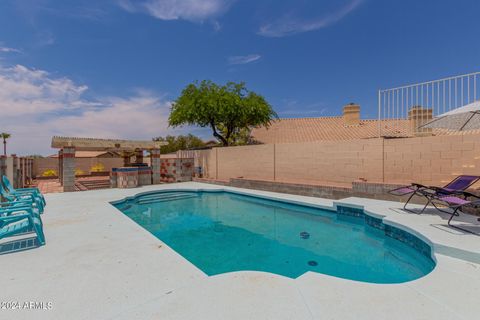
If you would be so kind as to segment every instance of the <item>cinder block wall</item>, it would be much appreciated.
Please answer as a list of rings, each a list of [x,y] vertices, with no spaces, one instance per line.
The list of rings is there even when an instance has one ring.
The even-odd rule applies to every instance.
[[[269,180],[304,183],[332,183],[346,185],[361,179],[370,182],[401,184],[415,181],[427,184],[440,185],[444,184],[460,174],[480,174],[480,134],[466,134],[396,139],[368,139],[334,142],[315,142],[291,144],[261,145],[221,148],[215,148],[211,150],[198,151],[195,161],[195,166],[202,166],[205,178],[225,180],[241,177],[248,179]]]
[[[232,177],[238,177],[264,179],[266,180],[273,179],[274,171],[273,160],[274,152],[274,145],[256,145],[254,146],[244,146],[240,147],[218,148],[214,150],[218,152],[217,157],[218,179],[223,180],[227,180]]]
[[[212,179],[218,179],[217,170],[217,160],[216,162],[217,157],[218,147],[217,149],[196,151],[194,157],[194,167],[202,167],[204,177],[208,177]]]
[[[449,136],[437,136],[406,139],[393,139],[385,140],[385,160],[384,169],[386,182],[401,183],[412,181],[418,181],[428,184],[444,184],[450,181],[456,176],[464,174],[480,175],[480,134],[458,134]]]
[[[320,181],[330,183],[347,184],[360,178],[374,181],[378,181],[382,179],[382,170],[378,169],[382,167],[382,139],[368,139],[370,140],[335,142],[303,143],[299,144],[280,144],[276,145],[275,166],[275,177],[278,181],[315,183]]]

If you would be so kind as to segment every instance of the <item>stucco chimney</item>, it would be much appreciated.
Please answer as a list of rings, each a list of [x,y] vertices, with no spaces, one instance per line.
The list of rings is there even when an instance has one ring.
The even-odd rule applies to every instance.
[[[424,108],[421,106],[413,106],[408,113],[408,117],[410,121],[411,130],[415,136],[427,136],[432,134],[432,129],[428,128],[418,128],[425,124],[433,119],[432,112],[432,108]]]
[[[350,103],[350,104],[344,106],[343,109],[343,118],[345,125],[358,125],[360,122],[360,107],[359,105],[354,103]]]

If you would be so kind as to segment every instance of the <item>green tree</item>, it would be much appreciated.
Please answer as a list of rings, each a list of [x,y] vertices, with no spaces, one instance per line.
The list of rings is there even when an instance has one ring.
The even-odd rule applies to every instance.
[[[241,132],[257,126],[269,126],[272,120],[279,118],[267,101],[260,95],[254,92],[247,90],[244,83],[238,83],[230,82],[225,85],[219,85],[209,81],[205,80],[200,83],[196,82],[187,86],[172,105],[171,112],[169,118],[169,125],[173,127],[185,125],[196,125],[202,127],[211,127],[213,136],[225,146],[235,144]]]
[[[5,133],[0,133],[0,138],[4,139],[3,140],[4,150],[4,156],[8,155],[7,154],[6,148],[7,142],[7,138],[8,140],[11,136],[11,134],[7,133],[3,132]]]
[[[188,149],[204,147],[205,145],[202,139],[191,134],[187,134],[189,135],[185,135],[173,136],[169,135],[165,137],[157,137],[152,140],[157,141],[167,142],[168,144],[164,146],[161,146],[161,153],[164,154],[171,153],[175,152],[179,150],[188,150]]]

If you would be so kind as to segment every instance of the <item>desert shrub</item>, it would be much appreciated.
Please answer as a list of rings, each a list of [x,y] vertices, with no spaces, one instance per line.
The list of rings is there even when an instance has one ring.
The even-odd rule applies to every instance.
[[[86,173],[82,170],[77,168],[76,170],[75,168],[75,176],[85,175]]]
[[[105,167],[102,163],[98,163],[98,164],[93,165],[90,170],[92,172],[101,172],[105,171]]]
[[[57,171],[52,169],[47,169],[49,170],[45,170],[42,174],[42,177],[52,177],[57,176]]]

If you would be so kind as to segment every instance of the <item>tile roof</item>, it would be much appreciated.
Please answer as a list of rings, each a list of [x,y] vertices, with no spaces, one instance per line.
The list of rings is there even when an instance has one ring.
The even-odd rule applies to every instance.
[[[359,124],[355,125],[346,125],[342,116],[336,117],[302,118],[280,119],[272,123],[268,129],[263,127],[259,128],[254,128],[251,133],[252,139],[261,143],[290,143],[320,141],[334,141],[373,138],[378,136],[378,120],[360,120]],[[392,135],[402,137],[406,137],[411,136],[410,129],[410,121],[405,119],[398,120],[382,120],[383,131],[388,132]]]

